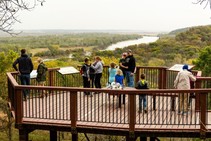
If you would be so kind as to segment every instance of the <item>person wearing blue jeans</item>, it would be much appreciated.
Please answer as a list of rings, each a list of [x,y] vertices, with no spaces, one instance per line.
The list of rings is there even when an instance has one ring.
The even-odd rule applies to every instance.
[[[144,112],[147,113],[147,98],[146,94],[140,94],[139,97],[139,112],[143,112],[142,111],[144,108]],[[137,83],[136,88],[137,89],[149,89],[148,83],[145,79],[145,74],[141,74],[140,79]]]
[[[128,87],[134,87],[134,75],[136,72],[136,62],[131,50],[129,50],[127,51],[128,55],[125,59],[126,64],[125,62],[125,64],[127,68],[125,71],[126,78],[126,82]]]
[[[30,85],[30,74],[21,74],[20,76],[19,74],[20,82],[21,80],[21,85]],[[23,92],[24,96],[24,100],[26,100],[26,98],[29,94],[30,90],[29,92],[29,89],[24,89]]]
[[[17,58],[13,64],[13,68],[17,71],[18,71],[18,73],[21,83],[21,85],[30,85],[30,73],[32,72],[33,68],[33,64],[31,58],[26,54],[26,50],[24,49],[22,49],[21,52],[21,56],[18,58]],[[29,90],[28,89],[24,89],[26,90],[23,90],[24,100],[26,100],[26,98],[29,94]],[[18,67],[16,66],[18,63]]]
[[[131,71],[127,71],[125,72],[126,76],[126,82],[128,87],[134,87],[134,75]]]

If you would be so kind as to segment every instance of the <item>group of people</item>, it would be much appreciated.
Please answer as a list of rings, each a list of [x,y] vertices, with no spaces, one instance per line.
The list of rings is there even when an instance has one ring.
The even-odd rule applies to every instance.
[[[119,65],[117,68],[114,63],[112,63],[110,64],[109,73],[109,83],[111,84],[113,82],[121,84],[119,85],[124,85],[124,79],[125,81],[125,85],[128,87],[134,87],[137,89],[149,89],[148,83],[145,79],[145,74],[141,74],[140,76],[140,80],[137,82],[135,86],[134,85],[134,76],[136,72],[136,61],[131,50],[128,50],[128,51],[122,54],[122,58],[119,61]],[[143,112],[147,113],[147,105],[146,94],[142,94],[140,95],[139,96],[139,112],[145,111]],[[125,100],[125,95],[123,95],[123,104]]]
[[[21,56],[16,59],[13,64],[13,68],[18,72],[18,75],[20,79],[21,83],[21,85],[30,85],[30,74],[33,70],[34,66],[31,59],[26,53],[26,49],[22,49],[21,52]],[[39,64],[37,70],[37,76],[36,78],[38,85],[43,86],[45,84],[46,80],[46,76],[47,68],[43,61],[43,59],[39,58],[37,60]],[[23,92],[23,100],[26,100],[29,95],[29,89],[24,89]],[[18,64],[18,68],[17,66]]]
[[[90,62],[89,58],[85,58],[84,63],[81,68],[80,72],[83,78],[83,87],[86,88],[90,88],[90,84],[92,84],[92,89],[95,85],[95,88],[101,88],[101,80],[103,69],[103,62],[102,62],[100,57],[98,56],[96,56],[94,62],[90,64]],[[83,94],[87,95],[91,95],[91,93],[90,92],[86,92]]]
[[[118,66],[114,63],[112,63],[110,64],[109,73],[109,82],[107,83],[117,82],[121,84],[123,87],[123,80],[125,77],[127,84],[127,86],[130,87],[134,87],[134,75],[136,71],[136,64],[135,59],[133,55],[131,50],[128,50],[127,53],[123,53],[122,56],[122,57],[119,62],[119,68],[116,67]],[[85,58],[84,63],[82,66],[80,71],[82,76],[83,76],[83,87],[86,88],[90,88],[90,83],[94,82],[95,88],[101,88],[101,80],[103,69],[103,65],[102,61],[99,56],[96,56],[94,62],[90,64],[89,59],[87,58]],[[88,95],[91,93],[84,93]],[[93,84],[92,87],[93,89]]]
[[[112,82],[119,83],[123,88],[124,82],[127,87],[134,87],[138,89],[149,89],[148,83],[145,79],[145,74],[140,74],[140,80],[136,84],[136,86],[134,86],[134,75],[136,72],[136,61],[133,55],[131,50],[128,50],[127,53],[123,53],[118,66],[114,63],[110,63],[109,74],[109,83],[111,84]],[[87,58],[85,58],[83,66],[81,68],[81,74],[83,77],[83,84],[84,88],[90,88],[92,83],[92,89],[95,85],[95,88],[101,88],[101,81],[103,69],[103,63],[100,57],[96,55],[94,62],[90,64],[90,60]],[[30,85],[30,74],[34,67],[31,58],[26,54],[26,50],[22,48],[21,52],[21,56],[16,59],[13,64],[13,68],[17,71],[22,85]],[[191,82],[196,81],[196,78],[191,72],[188,68],[188,65],[183,65],[182,71],[178,72],[178,73],[174,82],[174,87],[177,89],[191,89]],[[41,58],[38,58],[38,62],[39,64],[37,70],[37,76],[36,78],[38,85],[42,86],[45,85],[46,79],[46,73],[48,69]],[[183,93],[178,95],[179,103],[179,107],[178,114],[188,114],[188,107],[190,104],[190,93]],[[147,103],[146,94],[140,94],[139,97],[139,111],[147,113]],[[26,89],[23,92],[24,100],[26,100],[30,90]],[[85,92],[85,95],[91,95],[91,92]],[[18,63],[18,68],[17,66]]]
[[[128,87],[134,87],[138,89],[149,89],[148,83],[145,79],[145,74],[141,74],[139,83],[138,81],[135,87],[134,82],[134,76],[136,72],[136,61],[131,50],[130,49],[126,52],[122,53],[122,56],[120,60],[118,65],[112,62],[110,65],[109,70],[108,69],[109,74],[108,85],[115,84],[120,85],[123,89],[124,85]],[[96,56],[94,62],[90,64],[89,59],[85,57],[84,63],[81,68],[80,72],[83,77],[83,87],[86,88],[90,88],[90,83],[94,82],[95,86],[95,88],[101,88],[101,80],[103,68],[103,64],[100,58],[101,57]],[[145,113],[147,113],[147,105],[146,94],[141,94],[143,95],[139,95],[139,111],[141,112],[144,110]],[[85,95],[93,95],[89,92],[84,92]],[[123,95],[123,104],[125,100],[125,95]],[[93,89],[93,84],[92,87]]]

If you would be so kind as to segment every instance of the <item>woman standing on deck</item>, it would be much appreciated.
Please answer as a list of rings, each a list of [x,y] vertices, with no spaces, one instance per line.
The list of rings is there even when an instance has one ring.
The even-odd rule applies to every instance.
[[[39,64],[37,70],[37,76],[36,80],[37,80],[39,86],[44,86],[46,82],[46,73],[48,69],[47,68],[43,61],[43,59],[39,58],[37,59],[39,60],[37,60]],[[41,97],[44,97],[44,93],[46,92],[42,92]]]
[[[95,70],[95,79],[94,80],[95,88],[101,88],[101,80],[103,68],[103,64],[100,57],[98,56],[96,56],[95,58],[95,62],[90,66]]]

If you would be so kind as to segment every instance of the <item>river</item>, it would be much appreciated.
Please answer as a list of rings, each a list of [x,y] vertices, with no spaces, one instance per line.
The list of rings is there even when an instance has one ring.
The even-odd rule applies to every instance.
[[[115,44],[113,44],[107,47],[106,50],[115,50],[117,48],[122,48],[127,47],[131,45],[133,45],[145,43],[147,44],[148,43],[154,42],[158,40],[159,38],[160,37],[150,36],[143,36],[143,38],[140,38],[135,40],[131,40],[119,42]]]

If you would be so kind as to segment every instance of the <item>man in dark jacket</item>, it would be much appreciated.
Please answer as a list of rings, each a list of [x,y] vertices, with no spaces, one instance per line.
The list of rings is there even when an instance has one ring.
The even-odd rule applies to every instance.
[[[136,72],[136,62],[131,50],[129,50],[127,51],[128,55],[125,59],[126,61],[126,66],[128,67],[125,72],[126,76],[126,82],[128,87],[134,87],[134,75]]]
[[[21,85],[30,85],[30,73],[32,72],[33,68],[33,64],[31,58],[26,54],[26,50],[24,49],[22,49],[21,52],[21,56],[18,58],[17,58],[13,64],[13,68],[17,71],[18,71],[20,80],[21,81]],[[28,94],[29,94],[29,90],[23,90],[24,98],[25,101]],[[18,64],[18,69],[16,65]]]

